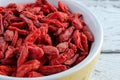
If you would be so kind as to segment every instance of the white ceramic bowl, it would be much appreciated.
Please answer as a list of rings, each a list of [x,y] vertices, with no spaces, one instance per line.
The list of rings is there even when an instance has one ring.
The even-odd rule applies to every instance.
[[[94,43],[93,43],[89,54],[82,62],[77,65],[73,67],[68,70],[64,71],[63,72],[48,76],[35,78],[20,78],[12,77],[4,76],[0,75],[0,80],[88,80],[88,75],[89,77],[90,73],[94,66],[101,50],[101,48],[103,41],[103,31],[101,25],[95,17],[83,4],[78,2],[75,0],[61,0],[61,1],[65,3],[73,13],[78,12],[79,14],[79,12],[83,14],[84,18],[84,20],[87,24],[93,34],[95,39]],[[21,3],[28,3],[36,1],[34,0],[0,0],[0,6],[5,6],[9,3],[14,3],[14,2],[18,4]],[[58,2],[59,0],[47,0],[55,6],[57,7]]]

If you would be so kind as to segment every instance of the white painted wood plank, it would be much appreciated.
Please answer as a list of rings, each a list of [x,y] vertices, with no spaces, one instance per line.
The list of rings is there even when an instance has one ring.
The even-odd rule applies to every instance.
[[[120,52],[120,0],[78,0],[79,2],[83,2],[83,4],[85,4],[95,15],[102,25],[104,30],[104,42],[102,51],[105,52]]]
[[[120,80],[120,54],[101,54],[101,55],[98,62],[95,67],[92,73],[90,80]]]

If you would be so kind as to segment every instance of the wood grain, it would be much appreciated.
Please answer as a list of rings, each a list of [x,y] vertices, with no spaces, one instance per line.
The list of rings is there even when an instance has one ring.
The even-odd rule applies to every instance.
[[[98,62],[95,67],[92,73],[90,80],[120,80],[120,54],[101,54],[101,55]]]

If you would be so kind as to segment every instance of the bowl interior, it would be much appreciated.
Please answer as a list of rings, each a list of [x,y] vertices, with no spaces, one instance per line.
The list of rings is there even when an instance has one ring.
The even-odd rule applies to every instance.
[[[69,74],[80,69],[86,65],[96,56],[102,45],[103,39],[103,31],[100,25],[93,14],[82,4],[74,0],[60,0],[63,2],[68,6],[71,11],[71,12],[76,13],[76,12],[78,13],[82,13],[83,15],[84,20],[87,24],[91,31],[95,39],[94,43],[93,43],[89,54],[86,59],[85,59],[79,64],[70,69],[60,73],[44,77],[38,78],[37,79],[38,80],[38,79],[41,80],[54,80],[59,77],[63,77],[61,76],[66,75],[69,73]],[[22,3],[28,3],[36,1],[34,0],[0,0],[0,6],[6,6],[7,4],[12,2],[13,3],[21,4]],[[1,79],[10,80],[21,80],[22,78],[21,79],[19,78],[10,77],[2,76],[0,74]],[[55,6],[57,7],[57,4],[59,0],[47,0]],[[23,78],[23,80],[37,80],[35,79],[37,78],[30,78],[32,79],[28,78],[30,79],[26,78]]]

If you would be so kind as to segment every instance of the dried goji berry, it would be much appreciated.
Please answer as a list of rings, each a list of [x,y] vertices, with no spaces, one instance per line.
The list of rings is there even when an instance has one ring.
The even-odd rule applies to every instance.
[[[40,59],[44,54],[43,50],[40,48],[36,46],[32,47],[33,46],[28,46],[29,53],[30,57],[30,59]]]
[[[36,2],[36,5],[40,5],[39,6],[43,4],[43,0],[36,0],[35,4]]]
[[[39,68],[39,72],[41,72],[41,73],[46,75],[53,74],[66,70],[68,68],[64,65],[54,65],[52,66],[42,66]]]
[[[73,34],[73,38],[74,42],[79,49],[83,51],[84,51],[82,44],[81,40],[82,42],[81,37],[81,32],[80,34],[79,30],[76,30]]]
[[[59,20],[55,19],[49,19],[51,20],[47,19],[46,20],[46,21],[48,24],[57,26],[59,28],[63,28],[64,26],[63,25]]]
[[[76,29],[72,26],[73,27],[70,27],[67,29],[60,35],[59,36],[58,38],[59,42],[63,42],[68,40],[71,36],[73,32],[74,29]]]
[[[26,23],[24,22],[15,22],[10,25],[21,29],[24,28],[25,28]]]
[[[18,12],[22,12],[24,9],[26,7],[22,4],[20,4],[16,6],[16,8]]]
[[[25,30],[22,30],[18,28],[11,26],[9,26],[8,29],[9,30],[17,31],[18,33],[19,34],[24,35],[28,35],[29,32]]]
[[[82,24],[79,20],[80,19],[76,18],[72,20],[72,24],[76,29],[81,30],[83,29],[83,25]]]
[[[45,35],[45,39],[44,39],[46,44],[51,45],[52,45],[52,41],[51,37],[47,34]]]
[[[86,35],[82,33],[81,36],[81,40],[83,47],[86,52],[88,52],[88,41]]]
[[[18,31],[15,31],[14,34],[11,44],[13,46],[15,46],[18,38]]]
[[[16,76],[19,77],[24,77],[25,74],[31,71],[36,70],[39,68],[40,64],[41,63],[37,60],[31,60],[27,62],[18,67],[17,70]]]
[[[59,51],[60,52],[64,52],[69,46],[68,47],[68,42],[63,42],[61,43],[60,43],[56,46]]]
[[[67,22],[63,22],[65,23],[62,23],[64,28],[68,28],[69,27],[69,23]]]
[[[4,58],[4,55],[2,51],[0,51],[0,59]]]
[[[30,71],[32,72],[28,72],[27,75],[26,73],[27,77],[40,77],[44,75],[35,71]]]
[[[65,52],[64,52],[60,55],[62,55],[67,58],[65,59],[67,60],[73,57],[74,55],[74,51],[71,49],[66,49]]]
[[[7,5],[6,8],[16,8],[16,4],[15,3],[11,3]]]
[[[41,32],[41,37],[44,37],[48,32],[48,26],[49,25],[46,24],[42,25],[39,29]]]
[[[17,64],[18,67],[25,63],[29,54],[28,51],[28,47],[26,46],[22,46],[21,49],[20,55],[18,59]]]
[[[77,46],[75,44],[69,43],[70,48],[75,52],[77,51]]]
[[[0,35],[3,34],[4,30],[3,23],[3,18],[2,20],[3,17],[0,13]]]
[[[7,12],[6,10],[4,17],[5,17],[4,20],[5,20],[10,24],[12,20],[12,19],[17,18],[14,14],[13,16],[13,12],[9,10]]]
[[[70,14],[67,19],[67,20],[71,22],[76,18],[77,18],[79,19],[80,22],[82,20],[80,19],[79,18],[83,17],[82,16],[82,14],[78,13],[72,13],[74,14]],[[82,21],[82,23],[83,23],[83,22]],[[84,26],[84,25],[83,24],[83,26]]]
[[[10,30],[6,30],[6,32],[4,34],[4,39],[7,41],[12,41],[14,36],[14,32]]]
[[[51,4],[47,2],[46,4],[51,11],[53,12],[57,11],[57,8],[52,5]]]
[[[51,12],[51,10],[50,10],[48,5],[43,5],[41,10],[45,13],[43,14],[47,14]]]
[[[59,53],[59,52],[57,48],[52,46],[43,46],[42,48],[45,54],[50,55],[56,54],[57,56]]]
[[[7,45],[7,44],[2,36],[1,38],[0,36],[0,51],[2,51],[4,53],[6,49]]]
[[[60,12],[55,12],[53,13],[52,13],[48,15],[47,14],[47,19],[57,19],[62,22],[67,20],[68,15],[66,13]]]
[[[76,64],[80,63],[85,57],[86,56],[79,56],[77,60],[76,59]]]
[[[86,56],[88,55],[88,52],[86,50],[85,52],[81,52],[81,55]]]
[[[41,9],[41,7],[34,7],[32,8],[25,8],[25,10],[30,12],[34,14],[37,14],[38,15]]]
[[[87,26],[84,26],[83,28],[83,32],[87,37],[88,40],[92,42],[94,41],[93,35],[92,34]]]
[[[20,47],[21,46],[23,41],[22,38],[20,38],[17,40],[16,47]]]
[[[49,64],[52,65],[56,65],[64,63],[66,61],[66,57],[62,55],[60,55],[56,58],[53,58],[52,61],[51,59]]]
[[[14,50],[13,46],[8,46],[8,48],[6,52],[5,51],[5,56],[6,60],[8,58],[10,58],[14,56],[14,52],[13,54]]]
[[[65,51],[58,56],[58,58],[56,58],[52,60],[51,60],[50,64],[52,65],[61,64],[65,62],[66,60],[71,59],[74,55],[74,51],[71,49],[66,49]]]
[[[69,66],[73,64],[73,62],[74,64],[76,60],[79,56],[79,54],[76,54],[75,56],[68,60],[64,62],[65,65],[69,65]]]
[[[33,23],[37,28],[40,28],[42,23],[41,24],[39,20],[34,20]]]
[[[59,36],[61,33],[65,31],[65,28],[58,28],[56,32],[54,34],[55,36]]]
[[[63,2],[59,1],[58,4],[58,8],[59,10],[68,14],[70,14],[70,12],[68,8]]]
[[[53,31],[53,32],[57,31],[58,28],[53,25],[49,25],[49,27],[48,25],[49,31]]]
[[[28,19],[28,18],[21,14],[20,16],[28,25],[29,30],[32,31],[36,30],[36,28],[33,23],[32,20]]]
[[[4,73],[5,75],[9,75],[16,70],[16,69],[17,68],[8,66],[0,65],[0,72]]]
[[[26,17],[32,20],[37,20],[37,16],[33,14],[32,13],[27,11],[23,11],[22,14]]]
[[[41,31],[40,30],[36,30],[31,33],[26,37],[24,42],[27,43],[25,42],[29,42],[34,43],[39,36],[41,35]]]

